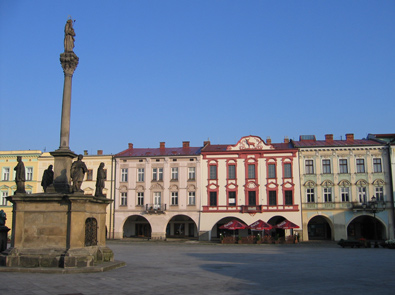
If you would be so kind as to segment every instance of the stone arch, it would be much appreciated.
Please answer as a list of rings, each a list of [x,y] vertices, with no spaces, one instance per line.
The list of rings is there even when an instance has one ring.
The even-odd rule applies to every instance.
[[[311,240],[333,240],[334,238],[334,232],[333,228],[334,226],[331,220],[327,216],[318,214],[312,217],[309,219],[307,227],[308,229],[308,239]]]
[[[343,180],[345,179],[342,180],[337,184],[342,187],[347,187],[351,186],[351,182],[347,180]]]
[[[368,186],[368,182],[367,181],[363,179],[358,179],[360,180],[357,180],[355,184],[357,185],[355,186],[364,186],[362,187]]]
[[[387,231],[386,225],[381,219],[376,216],[375,217],[367,214],[362,214],[357,216],[348,222],[347,227],[347,239],[356,240],[363,238],[367,240],[385,240]]]
[[[143,216],[139,215],[130,215],[132,216],[128,216],[124,222],[123,227],[123,238],[134,237],[146,238],[150,238],[151,236],[152,230],[150,222]]]
[[[270,218],[267,223],[273,226],[274,226],[287,219],[283,216],[277,215]],[[274,238],[278,237],[282,238],[285,237],[285,230],[283,229],[279,229],[275,228],[277,229],[272,229],[269,234]]]
[[[196,223],[192,218],[186,215],[180,214],[172,217],[168,222],[166,228],[166,237],[169,238],[197,238],[198,236],[197,224]]]
[[[381,179],[376,179],[371,183],[375,186],[383,186],[385,185],[385,181]]]
[[[311,180],[309,180],[305,182],[303,186],[313,188],[311,187],[315,187],[317,186],[315,182]]]
[[[324,180],[321,184],[321,186],[326,187],[333,187],[334,185],[334,183],[330,180]]]
[[[212,227],[211,232],[211,237],[215,239],[218,238],[219,240],[220,236],[220,232],[221,233],[225,236],[227,235],[231,236],[232,235],[236,236],[240,235],[247,236],[248,234],[248,229],[238,230],[232,231],[220,229],[219,227],[233,220],[237,220],[247,225],[248,225],[246,222],[241,219],[237,217],[231,216],[226,216],[228,217],[224,217],[216,222]]]

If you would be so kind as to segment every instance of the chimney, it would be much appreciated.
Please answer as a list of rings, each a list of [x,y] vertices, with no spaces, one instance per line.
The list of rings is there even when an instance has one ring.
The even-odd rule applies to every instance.
[[[284,143],[289,143],[289,139],[288,136],[285,136],[284,139]]]
[[[160,142],[160,149],[165,149],[165,142]]]
[[[333,142],[333,134],[326,134],[325,137],[326,142]]]
[[[84,150],[84,154],[85,156],[88,155],[88,150]]]
[[[189,148],[190,146],[190,142],[188,141],[183,141],[183,148]]]
[[[349,141],[353,141],[354,139],[354,134],[350,133],[348,134],[346,134],[346,140]]]
[[[269,146],[271,143],[271,138],[269,137],[267,137],[266,142]]]
[[[97,150],[97,155],[103,155],[103,150]]]
[[[128,147],[129,149],[133,149],[133,143],[128,143]]]
[[[209,145],[210,145],[210,141],[208,140],[209,141],[204,141],[204,146]]]

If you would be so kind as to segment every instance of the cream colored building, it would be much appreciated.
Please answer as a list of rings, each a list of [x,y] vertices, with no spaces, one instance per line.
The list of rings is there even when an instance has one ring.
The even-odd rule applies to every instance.
[[[200,181],[200,153],[201,147],[190,147],[188,141],[184,141],[182,147],[165,147],[165,143],[161,142],[159,148],[136,148],[130,143],[128,149],[115,155],[115,169],[116,173],[115,180],[115,228],[114,237],[119,239],[130,237],[143,237],[155,239],[164,239],[170,237],[187,238],[198,238],[200,199],[200,191],[198,185]]]
[[[270,138],[265,143],[259,136],[245,136],[234,145],[212,145],[208,141],[202,151],[202,174],[201,178],[202,198],[200,236],[201,240],[210,240],[218,238],[223,231],[219,227],[234,219],[241,221],[248,226],[256,221],[262,220],[272,225],[276,225],[284,220],[288,220],[300,227],[297,231],[302,231],[301,207],[297,153],[297,149],[293,148],[286,137],[283,143],[271,143]],[[268,234],[275,236],[289,235],[291,231],[276,230]],[[249,234],[247,229],[237,231],[239,236],[245,236]]]
[[[354,134],[347,134],[345,140],[334,140],[332,134],[327,134],[324,140],[316,140],[315,136],[301,136],[299,141],[292,141],[293,145],[299,150],[299,160],[302,203],[303,235],[303,240],[325,239],[332,240],[365,238],[371,240],[393,238],[393,228],[391,204],[391,189],[390,168],[388,164],[388,148],[384,145],[372,140],[364,139],[354,139]],[[378,210],[371,210],[373,196],[378,203]]]
[[[19,151],[0,151],[0,170],[1,174],[0,183],[0,210],[3,210],[7,215],[6,226],[12,229],[12,203],[8,202],[6,197],[13,195],[16,190],[15,175],[14,169],[17,164],[17,156],[21,156],[25,167],[26,178],[25,187],[26,193],[30,194],[38,192],[41,181],[39,169],[39,162],[38,160],[41,154],[41,150],[23,150]]]

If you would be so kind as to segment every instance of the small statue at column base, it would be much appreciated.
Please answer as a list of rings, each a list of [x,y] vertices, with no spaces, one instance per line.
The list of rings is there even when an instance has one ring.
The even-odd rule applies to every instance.
[[[47,192],[47,187],[53,184],[53,180],[54,174],[53,169],[53,165],[49,165],[48,169],[45,170],[43,174],[41,185],[43,188],[44,192]]]
[[[71,170],[71,178],[73,182],[72,189],[73,192],[84,192],[81,188],[85,173],[88,171],[87,167],[83,161],[82,162],[83,156],[81,155],[82,154],[78,155],[78,160],[72,163]]]
[[[18,164],[17,165],[14,169],[16,171],[15,180],[17,187],[17,191],[16,189],[15,193],[26,193],[25,188],[25,167],[23,161],[22,163],[22,158],[21,156],[17,156],[17,160]]]
[[[95,196],[98,197],[104,197],[103,190],[104,186],[105,188],[106,173],[104,169],[103,169],[105,165],[103,162],[101,162],[97,171],[97,176],[96,187]]]

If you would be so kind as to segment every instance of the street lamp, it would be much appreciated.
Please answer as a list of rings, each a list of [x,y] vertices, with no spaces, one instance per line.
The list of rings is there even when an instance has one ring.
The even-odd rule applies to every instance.
[[[374,195],[368,203],[364,202],[362,205],[363,209],[373,213],[374,217],[374,226],[375,248],[378,248],[377,237],[377,221],[376,214],[385,210],[386,205],[384,201],[378,201]]]

